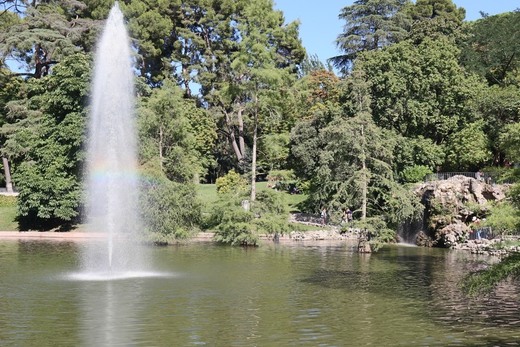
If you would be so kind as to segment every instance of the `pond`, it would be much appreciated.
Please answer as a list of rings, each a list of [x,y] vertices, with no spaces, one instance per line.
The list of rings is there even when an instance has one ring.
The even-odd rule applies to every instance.
[[[389,246],[374,254],[354,253],[355,245],[347,241],[281,244],[266,244],[256,249],[221,247],[208,243],[149,248],[149,255],[159,276],[103,281],[76,280],[71,275],[78,271],[80,254],[85,242],[12,240],[0,242],[0,341],[2,346],[355,346],[465,346],[520,345],[520,291],[514,283],[505,283],[492,295],[479,298],[467,298],[459,289],[458,282],[468,271],[483,267],[497,259],[457,251],[399,246]]]

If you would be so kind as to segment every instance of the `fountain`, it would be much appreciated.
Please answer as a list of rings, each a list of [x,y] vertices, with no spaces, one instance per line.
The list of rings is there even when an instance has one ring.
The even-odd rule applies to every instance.
[[[104,233],[99,242],[93,242],[86,247],[82,261],[84,276],[103,279],[124,278],[137,276],[142,277],[146,270],[144,250],[137,240],[137,233],[141,229],[138,206],[137,144],[134,118],[134,96],[133,73],[131,59],[130,41],[123,20],[123,16],[117,1],[111,10],[97,48],[95,63],[91,105],[88,133],[86,187],[87,196],[86,213],[89,232]]]

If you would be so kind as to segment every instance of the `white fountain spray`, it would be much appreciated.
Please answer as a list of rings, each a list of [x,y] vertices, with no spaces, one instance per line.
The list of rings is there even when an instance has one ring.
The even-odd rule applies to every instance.
[[[104,232],[103,242],[89,245],[83,259],[84,272],[89,273],[104,274],[109,277],[136,271],[143,271],[144,259],[142,248],[136,240],[136,236],[141,227],[139,221],[137,205],[138,201],[137,150],[134,109],[134,96],[133,73],[131,59],[130,41],[124,24],[123,15],[117,3],[111,10],[97,48],[92,89],[92,98],[88,134],[86,187],[87,195],[87,224],[90,232]]]

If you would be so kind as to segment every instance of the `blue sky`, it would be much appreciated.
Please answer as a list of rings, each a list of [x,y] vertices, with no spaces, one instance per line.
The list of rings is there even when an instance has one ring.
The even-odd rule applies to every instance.
[[[287,23],[297,19],[300,19],[300,36],[305,47],[309,55],[317,55],[321,61],[325,62],[327,59],[340,53],[336,49],[334,41],[341,32],[344,22],[339,20],[338,17],[341,9],[346,6],[352,5],[353,0],[273,0],[276,8],[283,11]],[[471,21],[481,18],[479,11],[482,11],[491,15],[506,12],[513,11],[520,6],[520,0],[452,0],[458,7],[462,7],[466,9],[466,20]]]

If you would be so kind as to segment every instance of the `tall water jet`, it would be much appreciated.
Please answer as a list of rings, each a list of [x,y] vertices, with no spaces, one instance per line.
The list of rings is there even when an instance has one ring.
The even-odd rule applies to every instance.
[[[124,23],[123,15],[116,2],[110,13],[99,41],[96,52],[90,116],[88,130],[86,186],[87,201],[86,214],[89,231],[103,233],[102,241],[89,244],[83,257],[84,273],[121,273],[143,270],[144,258],[136,237],[140,227],[138,212],[137,137],[135,128],[133,72],[132,68],[130,42]]]

